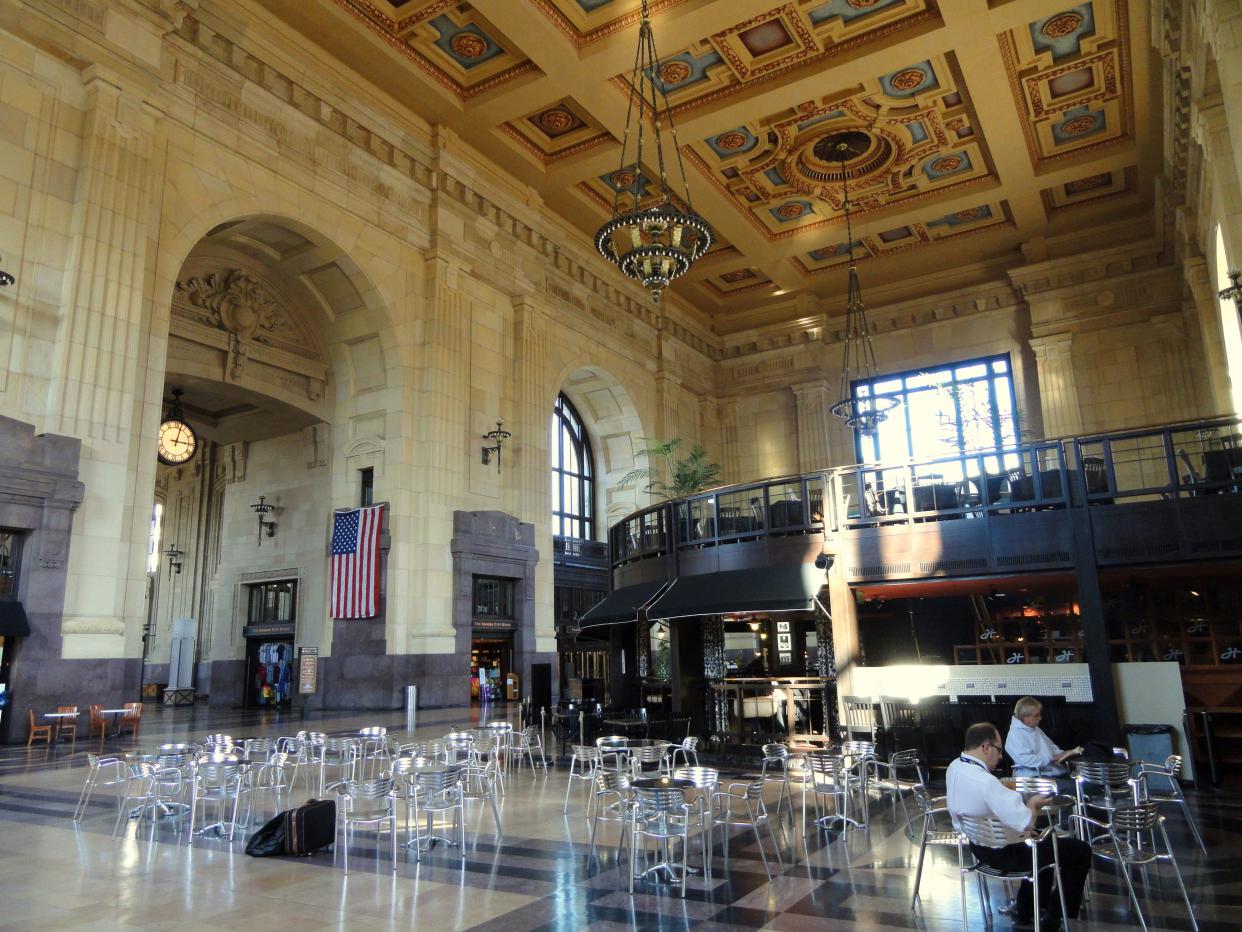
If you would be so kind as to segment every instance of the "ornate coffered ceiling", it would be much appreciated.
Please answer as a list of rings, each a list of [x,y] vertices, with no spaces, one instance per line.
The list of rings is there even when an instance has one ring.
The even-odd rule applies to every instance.
[[[1162,136],[1148,33],[1150,12],[1142,0],[729,0],[651,0],[655,38],[663,60],[657,76],[670,98],[695,207],[712,224],[720,242],[673,291],[710,315],[720,334],[790,320],[814,309],[837,314],[843,304],[845,236],[841,171],[848,175],[856,255],[869,304],[997,279],[1050,237],[1124,219],[1148,230]],[[653,165],[618,167],[640,0],[339,0],[309,5],[301,0],[258,0],[269,10],[424,118],[444,125],[542,196],[546,204],[589,234],[605,219],[616,187],[656,173]],[[842,139],[850,146],[843,166],[832,148]]]

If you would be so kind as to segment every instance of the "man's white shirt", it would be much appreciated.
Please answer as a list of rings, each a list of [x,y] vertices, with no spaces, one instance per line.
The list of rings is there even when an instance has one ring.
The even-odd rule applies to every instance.
[[[1015,833],[1024,832],[1032,822],[1031,812],[1025,804],[1020,793],[1007,788],[976,758],[964,754],[949,764],[946,775],[947,793],[947,805],[956,827],[959,816],[980,817],[995,817]]]

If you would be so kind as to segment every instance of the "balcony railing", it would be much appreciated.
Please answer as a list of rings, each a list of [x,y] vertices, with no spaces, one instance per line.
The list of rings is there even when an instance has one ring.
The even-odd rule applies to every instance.
[[[674,552],[785,535],[837,532],[968,518],[989,520],[1029,512],[1146,501],[1165,501],[1242,491],[1242,420],[1234,417],[1026,444],[898,463],[865,464],[720,488],[632,513],[610,529],[611,564],[614,568],[637,560],[668,556]]]

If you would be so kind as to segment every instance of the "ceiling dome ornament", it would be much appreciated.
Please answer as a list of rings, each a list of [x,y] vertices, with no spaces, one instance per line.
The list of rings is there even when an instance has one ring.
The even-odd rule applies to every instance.
[[[595,246],[602,255],[649,290],[655,303],[671,282],[685,273],[710,248],[713,238],[709,225],[693,211],[667,94],[657,76],[662,75],[652,33],[647,0],[642,0],[642,14],[619,167],[615,180],[633,165],[633,181],[614,187],[613,216],[595,233]],[[675,203],[668,176],[662,131],[667,122],[683,193],[684,211]],[[652,191],[652,202],[642,207],[644,145],[653,150],[658,171],[658,190]],[[650,131],[645,124],[649,106],[652,125]],[[630,137],[635,139],[635,153],[629,154]]]
[[[856,395],[854,389],[855,382],[872,380],[879,374],[868,325],[855,261],[847,174],[844,166],[852,151],[850,133],[843,133],[835,146],[840,161],[843,189],[843,206],[847,229],[846,245],[849,260],[844,344],[839,399],[831,408],[831,413],[840,418],[859,435],[871,435],[897,406],[898,400],[895,396]]]

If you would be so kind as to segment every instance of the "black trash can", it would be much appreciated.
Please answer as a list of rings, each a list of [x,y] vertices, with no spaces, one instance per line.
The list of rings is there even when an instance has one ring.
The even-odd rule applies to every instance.
[[[1163,765],[1168,756],[1174,753],[1174,727],[1166,724],[1132,724],[1125,727],[1130,754],[1132,761],[1142,761]],[[1170,789],[1167,778],[1156,776],[1148,776],[1148,784],[1151,789],[1161,792]]]

